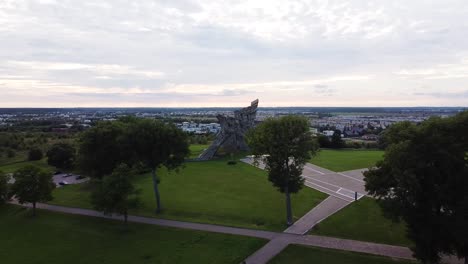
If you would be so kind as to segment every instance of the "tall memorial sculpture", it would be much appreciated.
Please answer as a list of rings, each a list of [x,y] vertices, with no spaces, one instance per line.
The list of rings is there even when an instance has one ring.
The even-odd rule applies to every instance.
[[[221,126],[221,130],[214,141],[209,148],[204,151],[199,157],[200,160],[208,160],[213,158],[220,149],[227,151],[247,151],[248,147],[244,139],[245,133],[254,126],[256,117],[259,100],[258,99],[253,101],[249,107],[234,111],[234,117],[227,117],[223,115],[217,115],[217,118]]]

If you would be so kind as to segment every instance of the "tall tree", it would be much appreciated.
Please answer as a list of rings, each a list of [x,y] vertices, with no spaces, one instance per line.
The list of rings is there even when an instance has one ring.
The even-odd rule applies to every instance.
[[[0,204],[4,203],[4,202],[8,201],[9,197],[9,184],[8,182],[9,178],[6,174],[1,171],[0,172]]]
[[[133,150],[128,144],[127,132],[128,124],[119,120],[111,122],[109,121],[100,122],[94,127],[84,132],[79,139],[79,154],[78,163],[81,170],[85,173],[93,178],[101,178],[105,175],[111,174],[115,167],[121,163],[125,163],[130,164],[133,156]]]
[[[153,184],[153,188],[155,195],[156,205],[156,213],[160,213],[161,209],[161,200],[158,186],[159,180],[156,174],[158,168],[163,166],[171,170],[179,168],[183,163],[184,159],[188,156],[189,152],[188,138],[187,134],[172,124],[167,124],[157,120],[143,119],[135,119],[129,121],[133,124],[129,128],[128,132],[130,144],[134,150],[136,159],[151,169]]]
[[[104,176],[101,180],[97,180],[97,183],[91,195],[91,201],[95,208],[96,209],[104,212],[104,214],[110,214],[116,213],[124,216],[124,222],[127,223],[128,215],[128,210],[137,207],[139,203],[138,195],[139,191],[133,186],[132,180],[134,177],[134,171],[125,164],[120,164],[113,172],[111,175]]]
[[[247,142],[252,151],[257,161],[262,159],[265,163],[269,179],[276,188],[281,192],[285,194],[286,201],[287,225],[293,225],[290,193],[296,193],[302,188],[304,181],[302,174],[303,168],[305,164],[317,150],[317,144],[313,139],[309,129],[309,123],[307,119],[299,116],[285,116],[277,119],[269,118],[255,128],[248,132],[247,137]]]
[[[32,203],[33,207],[33,215],[37,214],[36,213],[36,202],[46,202],[52,200],[52,191],[55,187],[52,177],[52,174],[37,167],[29,165],[19,169],[13,174],[15,181],[11,187],[12,193],[18,200],[20,204],[27,203]]]
[[[334,148],[340,148],[344,147],[344,142],[341,137],[341,131],[339,130],[335,130],[331,138],[331,146]]]
[[[76,155],[75,153],[75,149],[72,145],[64,143],[58,143],[56,144],[55,144],[48,150],[46,154],[48,159],[47,161],[49,165],[56,166],[54,167],[65,169],[69,169],[73,167]]]
[[[386,215],[396,220],[404,220],[408,225],[408,236],[414,243],[413,251],[416,257],[426,263],[434,263],[438,262],[442,253],[456,253],[461,257],[465,257],[465,263],[468,263],[468,187],[468,111],[451,118],[432,118],[419,125],[405,123],[392,126],[385,133],[386,150],[384,160],[378,163],[377,167],[365,173],[366,189],[377,198]]]

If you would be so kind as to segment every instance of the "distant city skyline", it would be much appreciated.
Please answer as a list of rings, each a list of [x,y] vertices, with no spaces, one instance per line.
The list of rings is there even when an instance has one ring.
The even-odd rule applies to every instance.
[[[118,0],[89,1],[85,0],[0,0],[0,107],[242,107],[259,97],[261,107],[289,106],[350,107],[468,106],[468,2],[464,0],[430,1],[425,0],[365,1],[283,1],[265,0],[237,1],[171,0],[126,2]]]

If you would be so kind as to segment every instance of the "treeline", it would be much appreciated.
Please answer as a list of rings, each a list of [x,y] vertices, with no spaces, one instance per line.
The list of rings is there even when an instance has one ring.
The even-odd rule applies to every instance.
[[[72,144],[77,136],[76,134],[61,134],[55,133],[33,132],[0,132],[0,157],[2,160],[6,160],[14,158],[18,155],[31,152],[33,149],[37,155],[38,149],[42,154],[47,151],[52,144],[59,142],[66,142]]]

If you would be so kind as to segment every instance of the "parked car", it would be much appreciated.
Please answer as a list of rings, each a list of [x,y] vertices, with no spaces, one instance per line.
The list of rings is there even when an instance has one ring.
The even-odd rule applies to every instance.
[[[60,180],[59,185],[63,186],[68,185],[68,182],[66,181],[61,181]]]

